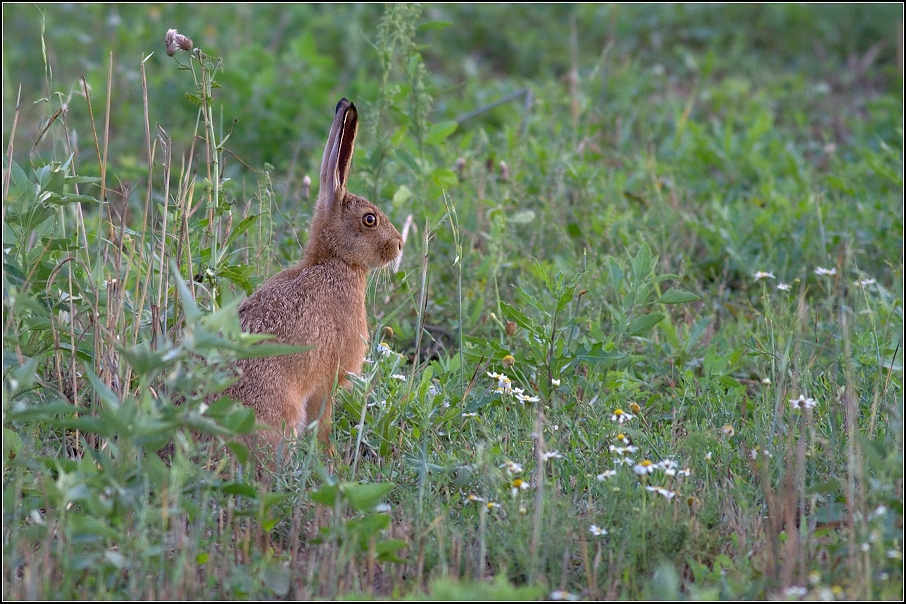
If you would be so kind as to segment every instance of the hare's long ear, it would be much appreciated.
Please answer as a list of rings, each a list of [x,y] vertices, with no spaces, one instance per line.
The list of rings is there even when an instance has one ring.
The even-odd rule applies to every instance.
[[[336,201],[342,200],[345,195],[354,147],[358,124],[356,107],[344,97],[337,105],[335,116],[330,131],[322,160],[318,206],[328,211]]]

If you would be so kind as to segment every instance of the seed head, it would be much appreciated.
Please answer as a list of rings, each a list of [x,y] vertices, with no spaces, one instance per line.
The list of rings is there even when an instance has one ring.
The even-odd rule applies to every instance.
[[[191,39],[181,34],[180,35],[176,29],[169,29],[166,34],[165,39],[165,43],[166,51],[169,56],[174,56],[177,51],[191,51],[194,45]]]

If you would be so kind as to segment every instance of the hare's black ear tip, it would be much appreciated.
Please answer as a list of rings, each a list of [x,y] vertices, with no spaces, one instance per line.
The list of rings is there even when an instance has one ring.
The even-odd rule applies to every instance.
[[[345,110],[350,108],[355,109],[354,105],[350,102],[346,97],[341,98],[336,107],[335,113],[339,113],[341,110]]]

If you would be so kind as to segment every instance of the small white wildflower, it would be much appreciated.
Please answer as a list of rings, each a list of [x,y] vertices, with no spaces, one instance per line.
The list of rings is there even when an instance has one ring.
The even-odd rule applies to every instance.
[[[385,356],[387,356],[394,353],[392,350],[386,343],[380,342],[377,347],[377,351]]]
[[[552,379],[551,382],[554,387],[559,387],[561,383],[561,380],[559,379]]]
[[[505,463],[500,466],[500,468],[505,468],[509,475],[516,474],[521,474],[523,471],[523,467],[519,464],[508,459]]]
[[[405,375],[399,374],[392,374],[390,377],[404,382],[407,381],[407,377]]]
[[[761,380],[763,385],[770,385],[771,383],[771,382],[770,378],[766,377]]]
[[[610,420],[622,424],[629,420],[633,419],[635,416],[626,412],[619,408],[616,408]]]
[[[484,502],[487,501],[483,498],[473,494],[471,494],[466,498],[470,502]]]
[[[614,460],[614,466],[620,466],[627,465],[631,466],[635,463],[633,459],[628,457],[619,457]]]
[[[678,477],[687,477],[691,476],[691,472],[690,468],[685,468],[681,470],[678,470],[676,474],[677,476]]]
[[[823,276],[833,276],[837,274],[836,268],[826,269],[821,267],[817,267],[814,272],[816,275]]]
[[[646,459],[641,462],[633,467],[633,471],[640,476],[653,473],[657,467],[654,463]]]
[[[710,451],[706,453],[705,458],[706,461],[711,461],[713,456],[713,452]]]
[[[491,510],[495,508],[501,508],[501,504],[496,502],[488,502],[486,506],[488,510]]]
[[[757,271],[754,275],[754,279],[757,281],[763,279],[776,279],[773,273],[761,271]]]
[[[778,290],[785,291],[789,291],[791,290],[791,286],[789,284],[783,283],[778,283],[776,287]]]
[[[808,592],[807,588],[799,586],[792,586],[785,589],[783,593],[787,597],[795,597],[800,598],[805,596]]]
[[[646,490],[660,494],[668,500],[671,500],[677,496],[675,492],[665,488],[657,486],[646,486]]]
[[[866,279],[862,279],[855,282],[854,285],[861,287],[866,287],[872,285],[876,283],[876,280],[872,278],[868,278]]]
[[[574,601],[579,600],[579,596],[567,591],[557,590],[548,595],[550,600],[561,601]]]
[[[525,403],[532,403],[539,402],[541,398],[534,396],[527,396],[521,393],[521,391],[515,394],[515,396],[520,402]]]
[[[595,536],[604,536],[608,534],[608,531],[595,525],[591,525],[588,530]]]
[[[622,456],[628,453],[634,453],[639,449],[632,445],[623,446],[619,446],[610,445],[609,450],[617,455]]]
[[[363,361],[364,363],[371,364],[374,362],[370,357],[366,357]]]
[[[391,513],[391,506],[387,503],[382,503],[374,506],[374,511],[378,513]]]
[[[595,476],[598,481],[603,481],[613,477],[617,475],[617,472],[614,470],[607,470]]]
[[[469,413],[463,413],[462,416],[465,417],[476,417],[478,414],[475,412],[471,412]]]
[[[804,395],[800,394],[798,398],[789,400],[794,409],[802,410],[803,409],[812,409],[816,406],[816,402],[814,399],[805,397]]]
[[[564,456],[556,451],[548,451],[541,454],[542,461],[547,461],[551,459],[562,459]]]
[[[889,559],[898,560],[902,560],[902,552],[895,549],[891,549],[886,552],[886,557]]]
[[[658,467],[666,472],[670,472],[671,476],[675,474],[678,464],[674,460],[670,459],[665,459],[658,463],[657,466]]]
[[[763,457],[771,458],[772,456],[770,452],[765,450],[761,450],[760,446],[756,446],[750,451],[750,455],[753,460],[756,460],[760,454]]]
[[[885,505],[880,505],[874,510],[873,515],[876,519],[877,518],[885,515],[888,509]]]
[[[529,489],[530,485],[527,481],[517,477],[511,481],[510,485],[511,489],[511,497],[515,498],[520,490],[525,490]]]

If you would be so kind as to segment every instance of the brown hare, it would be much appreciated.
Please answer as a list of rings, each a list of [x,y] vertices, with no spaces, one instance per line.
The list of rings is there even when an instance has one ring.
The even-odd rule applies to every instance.
[[[308,351],[291,355],[240,360],[238,364],[240,378],[226,393],[254,409],[257,423],[271,426],[260,435],[274,446],[319,419],[318,438],[325,443],[329,442],[332,414],[332,391],[335,386],[348,386],[347,374],[360,372],[366,352],[369,333],[365,304],[368,271],[388,265],[400,256],[403,244],[401,235],[384,214],[367,199],[349,192],[347,186],[358,123],[356,107],[344,97],[338,103],[325,148],[320,173],[320,189],[303,257],[299,264],[274,275],[238,307],[242,328],[251,333],[272,334],[274,343],[316,347]]]

